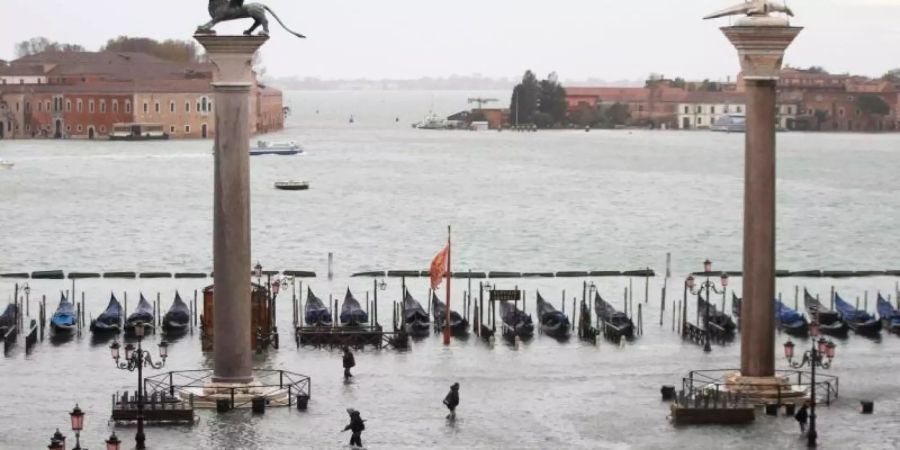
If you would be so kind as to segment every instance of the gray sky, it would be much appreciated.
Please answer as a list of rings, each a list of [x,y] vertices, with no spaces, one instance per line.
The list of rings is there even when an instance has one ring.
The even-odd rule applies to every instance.
[[[556,70],[563,79],[641,79],[652,72],[695,79],[734,76],[738,69],[736,53],[717,28],[728,24],[728,19],[701,21],[703,15],[739,2],[735,0],[453,0],[449,1],[419,0],[264,0],[290,26],[310,37],[304,42],[291,37],[272,20],[272,40],[264,47],[263,58],[269,75],[332,78],[396,78],[480,74],[493,77],[517,77],[528,67],[541,74]],[[0,59],[12,59],[14,43],[38,35],[95,49],[109,38],[122,35],[186,39],[208,18],[205,0],[0,0]],[[787,0],[797,15],[792,24],[807,27],[787,53],[786,63],[802,66],[821,65],[832,71],[877,75],[900,65],[897,50],[900,46],[900,0]],[[244,23],[221,27],[220,31],[241,31]]]

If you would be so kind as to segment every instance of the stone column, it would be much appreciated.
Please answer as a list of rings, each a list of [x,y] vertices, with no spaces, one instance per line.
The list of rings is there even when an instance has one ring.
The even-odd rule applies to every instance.
[[[214,284],[214,383],[248,383],[252,381],[251,314],[251,259],[249,149],[249,95],[254,82],[251,62],[253,55],[268,38],[263,36],[223,36],[198,34],[194,37],[206,50],[209,61],[215,66],[213,86],[215,103],[214,200],[213,225]]]
[[[776,187],[776,142],[775,138],[776,104],[776,89],[785,50],[803,28],[789,26],[784,19],[769,17],[752,17],[739,20],[736,26],[721,28],[725,35],[737,49],[747,94],[745,165],[743,276],[743,301],[741,315],[741,376],[754,378],[773,377],[775,373],[775,329],[774,306],[775,291]]]

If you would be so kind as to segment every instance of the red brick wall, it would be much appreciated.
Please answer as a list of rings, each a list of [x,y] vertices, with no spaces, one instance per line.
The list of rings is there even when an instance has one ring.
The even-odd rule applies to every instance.
[[[130,122],[134,121],[134,113],[125,113],[125,101],[132,101],[132,96],[119,94],[66,94],[63,101],[72,101],[72,110],[64,113],[64,121],[67,133],[74,137],[87,137],[92,126],[97,137],[110,135],[114,123]],[[118,112],[113,112],[113,100],[118,101]],[[80,113],[77,108],[78,100],[82,101],[83,106]],[[105,113],[101,111],[101,101],[106,101]],[[94,101],[94,111],[90,111],[90,101]]]

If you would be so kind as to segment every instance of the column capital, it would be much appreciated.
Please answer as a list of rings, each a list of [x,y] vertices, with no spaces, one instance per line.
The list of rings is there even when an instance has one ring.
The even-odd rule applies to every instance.
[[[722,27],[722,31],[732,44],[737,48],[744,80],[779,80],[784,54],[786,50],[803,28],[790,26],[761,24],[761,25],[743,24],[738,26]]]
[[[204,47],[208,60],[215,66],[214,79],[215,83],[230,84],[243,83],[252,84],[254,80],[252,69],[252,59],[257,50],[268,40],[268,36],[221,36],[213,34],[195,34],[194,38]]]

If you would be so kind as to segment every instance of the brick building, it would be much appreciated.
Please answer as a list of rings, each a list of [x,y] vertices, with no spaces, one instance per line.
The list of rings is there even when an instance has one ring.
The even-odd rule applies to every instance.
[[[638,126],[660,127],[673,128],[677,126],[677,106],[686,96],[688,92],[681,88],[671,86],[668,81],[655,81],[644,87],[576,87],[566,88],[568,109],[570,116],[577,114],[586,109],[593,110],[618,103],[626,105],[630,114],[630,124]]]
[[[0,69],[0,138],[65,137],[94,139],[108,137],[116,123],[160,124],[171,138],[211,138],[215,132],[213,119],[214,96],[211,86],[213,67],[208,64],[177,64],[139,53],[98,52],[66,52],[62,53],[43,53],[22,58]],[[251,114],[247,122],[252,134],[282,129],[284,124],[283,102],[281,91],[257,83],[252,89],[249,103]]]

